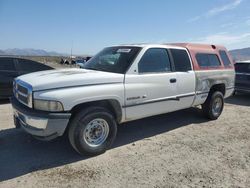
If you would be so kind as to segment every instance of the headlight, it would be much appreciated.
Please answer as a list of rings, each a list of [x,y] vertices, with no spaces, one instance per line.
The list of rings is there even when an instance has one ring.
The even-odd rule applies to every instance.
[[[64,110],[63,107],[63,106],[60,102],[56,101],[45,100],[35,99],[34,100],[34,108],[37,110],[47,111],[54,112],[59,112]]]

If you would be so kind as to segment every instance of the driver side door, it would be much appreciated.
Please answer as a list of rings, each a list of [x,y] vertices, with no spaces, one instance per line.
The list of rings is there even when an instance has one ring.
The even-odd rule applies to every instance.
[[[179,109],[178,105],[177,94],[177,77],[176,73],[171,70],[173,70],[169,55],[167,49],[163,48],[148,48],[138,63],[138,69],[137,74],[125,74],[125,98],[126,120],[128,121],[142,118],[146,117],[165,113]]]

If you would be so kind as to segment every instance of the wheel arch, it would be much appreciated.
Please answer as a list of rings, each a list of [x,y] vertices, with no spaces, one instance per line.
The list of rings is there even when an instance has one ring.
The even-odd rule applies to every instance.
[[[210,88],[209,95],[213,95],[211,94],[214,93],[216,91],[218,91],[222,93],[224,97],[226,92],[226,87],[225,83],[218,83],[216,84],[215,84]]]
[[[121,122],[122,118],[122,109],[121,105],[119,101],[115,99],[106,99],[104,100],[90,101],[78,104],[71,109],[70,111],[72,114],[73,117],[78,111],[84,108],[87,108],[92,106],[103,107],[110,111],[115,117],[117,123]]]

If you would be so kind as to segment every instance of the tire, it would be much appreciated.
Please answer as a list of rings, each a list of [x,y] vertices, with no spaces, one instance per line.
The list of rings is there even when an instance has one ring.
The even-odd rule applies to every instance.
[[[101,154],[111,147],[116,137],[117,131],[117,124],[115,120],[113,115],[107,109],[100,107],[89,107],[89,108],[79,111],[73,118],[70,122],[69,127],[68,135],[70,143],[77,152],[82,155],[93,156]]]
[[[215,120],[218,119],[222,112],[224,107],[224,97],[222,93],[218,91],[216,91],[210,94],[209,95],[206,101],[202,106],[202,110],[204,114],[207,118],[211,120]]]

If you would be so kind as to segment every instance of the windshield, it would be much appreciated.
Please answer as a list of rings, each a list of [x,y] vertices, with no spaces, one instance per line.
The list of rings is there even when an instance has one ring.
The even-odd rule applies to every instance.
[[[84,66],[83,68],[88,69],[102,71],[108,72],[119,73],[124,74],[127,70],[141,49],[140,47],[126,47],[122,46],[124,47],[112,47],[106,48],[99,53],[88,61]]]

